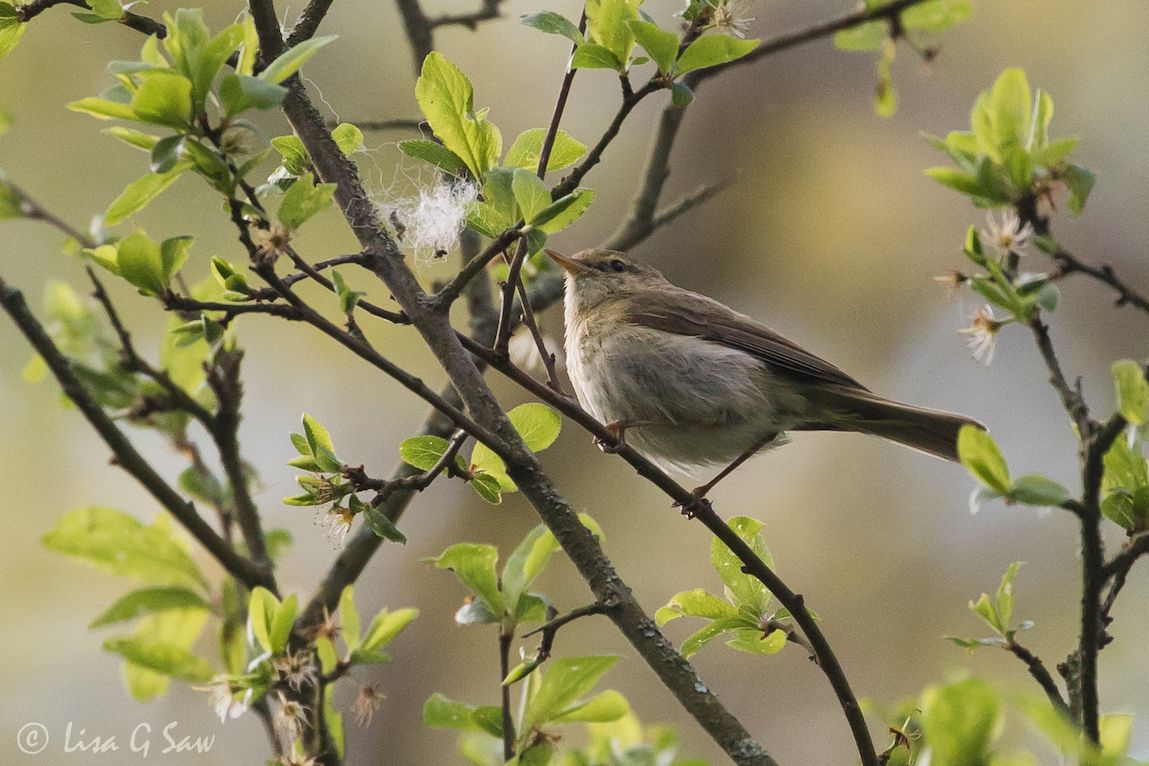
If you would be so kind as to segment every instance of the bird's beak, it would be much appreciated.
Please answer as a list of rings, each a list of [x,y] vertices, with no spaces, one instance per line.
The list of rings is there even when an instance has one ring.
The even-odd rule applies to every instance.
[[[559,264],[562,269],[569,274],[576,274],[589,270],[586,266],[579,262],[550,249],[545,249],[546,253]]]

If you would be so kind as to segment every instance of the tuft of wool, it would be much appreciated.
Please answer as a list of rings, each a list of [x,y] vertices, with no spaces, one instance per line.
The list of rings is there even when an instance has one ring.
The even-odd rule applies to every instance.
[[[477,199],[479,190],[473,183],[459,181],[441,181],[429,187],[420,188],[417,196],[381,205],[385,218],[396,220],[403,226],[402,241],[413,250],[416,261],[425,263],[442,258],[455,247],[465,226],[468,208]]]

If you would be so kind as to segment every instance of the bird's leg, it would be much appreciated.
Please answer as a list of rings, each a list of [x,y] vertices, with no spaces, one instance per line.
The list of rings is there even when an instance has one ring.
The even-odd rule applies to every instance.
[[[612,434],[613,442],[607,440],[600,437],[595,437],[594,442],[602,451],[611,454],[617,453],[627,445],[625,434],[627,429],[647,425],[653,425],[654,421],[626,420],[614,420],[604,426]]]
[[[777,438],[778,432],[768,434],[739,456],[712,479],[704,485],[695,488],[690,492],[694,499],[687,503],[675,503],[673,507],[680,507],[683,514],[690,518],[705,504],[709,502],[705,498],[713,487],[751,457],[776,438]]]

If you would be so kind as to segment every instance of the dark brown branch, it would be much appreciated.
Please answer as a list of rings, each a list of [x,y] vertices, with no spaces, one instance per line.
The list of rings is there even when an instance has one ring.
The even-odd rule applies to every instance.
[[[1079,389],[1070,385],[1062,369],[1051,340],[1048,327],[1039,316],[1033,319],[1029,325],[1034,335],[1037,346],[1050,375],[1049,382],[1058,394],[1066,411],[1082,439],[1087,438],[1095,426],[1089,415],[1089,410]]]
[[[17,6],[17,16],[21,22],[28,22],[48,9],[57,5],[64,4],[76,6],[90,12],[90,8],[84,0],[33,0],[33,2]],[[148,35],[154,35],[162,39],[168,34],[164,24],[128,11],[117,22],[125,26]]]
[[[335,0],[310,0],[296,22],[287,40],[288,47],[292,47],[314,36],[334,1]]]
[[[1129,305],[1149,314],[1149,298],[1135,290],[1118,277],[1110,265],[1093,265],[1077,257],[1050,238],[1037,238],[1036,245],[1059,265],[1061,274],[1065,275],[1077,273],[1083,274],[1112,288],[1118,295],[1116,302],[1117,306]]]
[[[1054,679],[1041,659],[1027,648],[1017,643],[1011,639],[1006,645],[1006,649],[1025,664],[1029,673],[1039,685],[1054,707],[1068,714],[1068,707]]]
[[[397,130],[421,131],[428,126],[424,119],[396,118],[395,119],[373,120],[348,120],[363,131],[374,132]],[[333,128],[337,125],[329,122],[329,127]]]
[[[504,232],[487,246],[483,251],[467,260],[457,274],[433,296],[433,300],[443,306],[448,305],[459,297],[472,279],[486,268],[488,264],[508,248],[510,244],[521,236],[518,227]]]
[[[526,638],[539,633],[543,634],[543,641],[548,650],[555,634],[564,626],[578,619],[588,616],[605,614],[614,606],[609,604],[595,602],[555,617],[537,628],[524,634],[522,638]],[[550,636],[549,641],[546,636]]]
[[[73,372],[71,365],[28,309],[21,292],[0,280],[0,303],[47,365],[66,393],[113,452],[116,463],[140,482],[151,495],[187,529],[190,534],[214,556],[230,574],[249,588],[261,585],[274,592],[276,588],[271,572],[242,557],[206,523],[196,511],[193,503],[186,500],[160,476],[92,397]]]
[[[881,20],[895,20],[907,8],[921,3],[926,0],[896,0],[886,5],[856,12],[791,33],[784,34],[765,41],[749,54],[728,64],[700,71],[702,81],[736,66],[746,65],[782,51],[825,37],[870,21]]]

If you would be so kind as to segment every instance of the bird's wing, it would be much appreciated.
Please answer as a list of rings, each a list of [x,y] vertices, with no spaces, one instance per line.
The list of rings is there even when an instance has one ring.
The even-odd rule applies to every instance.
[[[866,390],[864,386],[836,367],[747,316],[743,315],[708,297],[678,288],[669,291],[664,287],[658,290],[644,291],[629,301],[628,319],[635,324],[675,334],[694,336],[751,354],[760,360],[770,369],[818,383],[834,384],[854,389]]]

